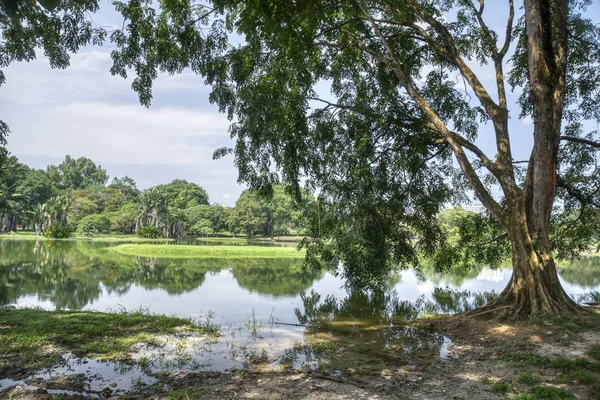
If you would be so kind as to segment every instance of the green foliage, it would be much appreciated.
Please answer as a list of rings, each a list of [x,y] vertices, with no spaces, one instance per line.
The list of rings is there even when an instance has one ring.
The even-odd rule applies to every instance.
[[[598,379],[596,376],[588,372],[582,371],[576,371],[572,373],[571,374],[571,378],[577,382],[583,384],[589,384],[596,383]]]
[[[104,206],[105,211],[112,212],[117,210],[123,206],[127,201],[127,199],[123,193],[117,188],[112,186],[105,189],[104,190],[105,193]]]
[[[446,209],[439,213],[438,218],[443,235],[444,251],[437,252],[433,259],[433,266],[439,270],[447,270],[458,267],[468,270],[480,264],[496,267],[503,261],[511,255],[510,243],[506,234],[498,224],[488,215],[480,215],[466,211],[458,207],[453,209]],[[479,262],[474,263],[475,259]]]
[[[598,361],[600,361],[600,345],[593,345],[587,352],[587,354],[594,359]]]
[[[208,205],[208,195],[204,189],[197,184],[180,179],[176,179],[167,184],[162,184],[155,187],[166,200],[166,204],[170,207],[182,209],[200,205]]]
[[[512,385],[508,382],[498,382],[500,383],[495,383],[490,386],[490,390],[493,392],[497,393],[506,394],[512,391],[513,389]]]
[[[49,238],[58,239],[63,239],[71,237],[73,232],[68,226],[63,225],[58,222],[53,222],[43,233],[45,237]]]
[[[133,203],[127,203],[120,207],[116,212],[110,213],[111,228],[117,231],[125,233],[130,233],[135,231],[136,222],[138,214],[138,207]]]
[[[540,382],[541,382],[541,378],[539,376],[530,374],[528,373],[523,373],[525,374],[520,374],[518,377],[518,381],[519,383],[532,384],[536,384]]]
[[[107,189],[113,188],[118,190],[125,198],[129,202],[133,202],[137,201],[140,192],[137,188],[136,182],[132,178],[125,176],[122,178],[115,177],[110,184]]]
[[[57,166],[52,166],[48,167],[47,172],[49,176],[55,183],[59,189],[64,189],[68,188],[75,189],[84,189],[89,186],[95,184],[103,185],[109,180],[105,170],[88,158],[83,157],[74,159],[67,155],[62,163]]]
[[[565,389],[546,386],[537,386],[532,389],[534,393],[538,399],[559,400],[564,400],[571,399],[575,397],[572,393],[566,391]]]
[[[78,222],[86,216],[99,213],[101,209],[97,202],[96,202],[91,198],[89,193],[85,191],[74,191],[71,195],[71,204],[68,218],[70,222],[76,226]]]
[[[543,366],[547,366],[550,362],[548,358],[532,353],[527,352],[525,353],[508,353],[502,354],[500,358],[505,361],[517,363],[526,366],[535,366],[539,367]]]
[[[581,358],[571,359],[562,357],[551,360],[550,365],[553,368],[560,369],[566,371],[573,371],[578,370],[585,369],[593,371],[600,371],[600,362],[593,362],[586,358]]]
[[[205,205],[198,205],[186,209],[185,211],[187,219],[186,226],[186,233],[192,235],[210,235],[219,230],[218,225],[219,221],[215,221],[215,210],[213,206]]]
[[[154,238],[158,238],[162,236],[161,234],[155,226],[151,225],[142,225],[137,231],[137,236],[141,238],[146,238],[150,239]]]
[[[111,223],[108,217],[104,215],[98,214],[92,214],[82,218],[78,223],[77,233],[89,234],[93,233],[97,234],[107,232],[110,228]]]

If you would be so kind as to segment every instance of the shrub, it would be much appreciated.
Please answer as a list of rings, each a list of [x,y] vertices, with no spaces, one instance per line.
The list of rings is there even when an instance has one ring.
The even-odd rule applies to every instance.
[[[137,236],[141,238],[159,238],[161,235],[157,228],[155,226],[149,225],[145,225],[140,228],[139,228],[137,232]]]
[[[72,236],[72,230],[68,226],[64,226],[60,223],[54,222],[43,232],[44,236],[50,238],[58,238],[56,239],[68,238]]]
[[[102,233],[108,231],[110,228],[110,221],[105,215],[97,214],[91,214],[86,216],[79,221],[77,231],[84,234],[97,233]]]

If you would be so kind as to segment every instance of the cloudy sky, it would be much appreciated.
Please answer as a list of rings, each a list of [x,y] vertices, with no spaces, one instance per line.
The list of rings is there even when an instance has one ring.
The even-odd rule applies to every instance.
[[[51,70],[44,56],[30,63],[17,63],[4,70],[8,82],[0,88],[0,105],[3,120],[10,125],[9,150],[23,162],[33,167],[44,168],[48,165],[60,163],[66,154],[76,157],[85,156],[102,165],[112,177],[128,175],[134,178],[142,189],[177,178],[182,178],[198,183],[208,191],[211,202],[232,206],[243,188],[238,184],[232,156],[216,161],[212,161],[212,153],[217,148],[234,144],[228,133],[228,121],[208,100],[209,89],[203,85],[203,79],[190,73],[174,76],[161,76],[155,83],[153,106],[149,109],[140,106],[136,95],[130,88],[131,81],[110,75],[110,48],[85,48],[71,59],[71,67],[65,70]],[[526,159],[531,145],[531,119],[519,120],[517,107],[511,108],[511,126],[515,158]],[[103,0],[101,11],[92,18],[100,25],[120,25],[120,18],[113,12],[107,0]],[[502,32],[507,8],[493,1],[486,13],[494,16],[490,24],[499,24],[497,31]],[[489,127],[482,127],[478,144],[492,156],[494,152],[495,143]],[[477,71],[485,85],[494,94],[494,75],[490,68],[477,67]],[[517,97],[511,96],[513,103]]]

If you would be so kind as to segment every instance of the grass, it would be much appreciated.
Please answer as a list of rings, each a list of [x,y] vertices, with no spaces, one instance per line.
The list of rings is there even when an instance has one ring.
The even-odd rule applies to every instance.
[[[596,382],[598,378],[594,375],[588,372],[582,371],[576,371],[571,374],[572,378],[579,383],[584,384],[591,384]]]
[[[559,400],[565,400],[574,398],[573,394],[561,388],[552,387],[548,386],[537,386],[533,388],[533,392],[538,399]]]
[[[498,382],[500,383],[495,383],[490,386],[490,390],[493,392],[502,394],[506,394],[512,391],[512,385],[508,382]]]
[[[69,351],[79,356],[93,355],[110,360],[122,360],[128,358],[128,354],[138,342],[156,344],[165,335],[183,332],[207,333],[215,334],[214,326],[205,324],[197,325],[190,320],[160,315],[152,315],[142,310],[134,312],[121,311],[117,313],[44,311],[37,309],[0,309],[0,367],[19,368],[34,368],[54,365],[61,354]]]
[[[595,345],[590,348],[587,353],[590,357],[596,360],[600,361],[600,345]]]
[[[160,238],[156,239],[150,239],[140,238],[133,234],[110,233],[106,234],[84,235],[75,233],[72,237],[65,239],[59,239],[47,238],[42,235],[37,236],[34,231],[19,231],[16,233],[12,233],[0,234],[0,240],[24,240],[47,241],[62,241],[85,240],[93,240],[105,242],[171,242],[175,239]]]
[[[532,384],[536,384],[540,382],[541,382],[541,378],[538,376],[526,373],[519,375],[518,380],[519,383]]]
[[[562,358],[557,358],[550,361],[550,366],[556,369],[560,369],[564,371],[576,371],[584,369],[594,371],[600,371],[600,363],[591,361],[585,358],[580,358],[572,359],[561,357]]]
[[[532,353],[528,352],[524,353],[505,353],[500,357],[502,360],[519,364],[523,366],[534,366],[539,367],[548,365],[550,361],[548,358]]]
[[[205,246],[183,245],[140,244],[122,244],[113,249],[122,254],[134,256],[165,258],[268,258],[301,258],[305,256],[305,251],[298,251],[294,248],[254,246]]]

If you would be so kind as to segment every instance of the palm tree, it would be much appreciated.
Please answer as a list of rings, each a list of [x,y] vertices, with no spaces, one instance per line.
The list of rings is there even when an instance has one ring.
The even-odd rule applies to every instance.
[[[45,230],[48,224],[49,216],[46,204],[37,204],[35,208],[30,212],[32,221],[34,225],[36,232],[38,235]]]
[[[70,199],[66,196],[57,196],[49,199],[45,206],[47,212],[49,216],[49,225],[55,222],[63,226],[67,226],[67,215],[71,207],[71,203]]]
[[[166,217],[168,216],[168,211],[163,194],[157,188],[152,188],[142,192],[139,198],[139,213],[136,224],[136,231],[144,225],[149,225],[153,226],[159,230],[164,225]]]
[[[186,215],[184,210],[176,208],[169,208],[167,218],[168,218],[166,226],[164,232],[164,236],[168,238],[178,238],[184,236],[185,233],[184,228],[184,224],[186,219]]]

